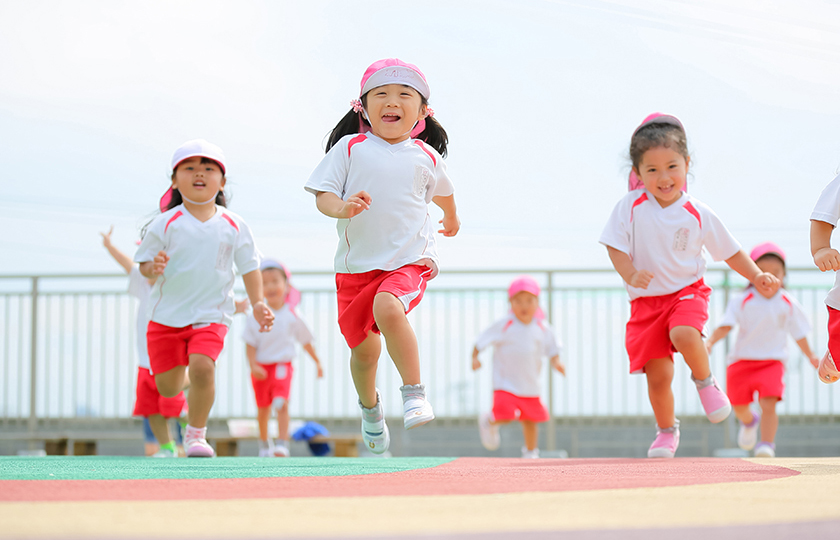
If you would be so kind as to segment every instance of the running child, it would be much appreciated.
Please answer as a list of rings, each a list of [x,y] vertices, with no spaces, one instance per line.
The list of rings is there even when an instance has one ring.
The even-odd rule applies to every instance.
[[[783,399],[785,362],[788,357],[787,341],[788,335],[792,336],[799,347],[816,369],[819,360],[811,350],[807,340],[810,324],[802,307],[795,298],[782,289],[770,298],[762,297],[750,284],[744,292],[731,297],[720,325],[705,343],[709,353],[714,344],[727,336],[734,326],[739,326],[737,339],[728,359],[727,376],[727,394],[739,421],[738,444],[744,450],[755,450],[755,457],[775,457],[775,437],[778,427],[776,404]],[[783,282],[786,274],[785,255],[781,248],[772,242],[766,242],[755,247],[749,255],[761,270],[772,274]],[[754,413],[750,406],[757,391],[761,414]],[[760,426],[761,442],[756,446]]]
[[[259,272],[260,256],[249,228],[241,218],[225,208],[225,159],[221,148],[198,138],[185,143],[173,154],[171,185],[160,203],[167,209],[147,226],[134,260],[140,264],[140,271],[145,277],[156,280],[151,293],[147,341],[151,366],[159,392],[166,397],[176,396],[184,386],[185,374],[188,366],[190,379],[188,423],[184,437],[186,457],[212,457],[216,454],[206,440],[206,424],[215,396],[215,362],[224,347],[224,339],[234,311],[233,287],[235,279],[234,265],[242,276],[260,331],[269,331],[275,317],[263,302],[262,280]]]
[[[753,284],[762,296],[771,297],[781,285],[776,277],[759,269],[744,251],[712,210],[685,191],[690,158],[683,124],[673,116],[653,113],[632,134],[629,152],[632,164],[631,191],[616,204],[599,241],[606,246],[613,266],[623,279],[631,301],[631,316],[626,328],[626,343],[631,373],[644,373],[647,378],[649,397],[657,424],[657,436],[648,451],[648,457],[673,457],[679,444],[679,422],[675,417],[671,385],[674,371],[673,352],[681,353],[691,372],[707,417],[714,423],[723,421],[731,411],[731,404],[712,375],[703,338],[704,327],[708,319],[708,305],[711,289],[703,282],[706,266],[704,248],[717,261],[722,260]]]
[[[313,346],[313,335],[295,308],[300,300],[300,294],[290,283],[291,274],[279,261],[267,259],[262,261],[260,268],[265,299],[275,316],[274,324],[270,332],[260,333],[258,324],[255,319],[248,317],[243,335],[258,410],[259,440],[259,457],[286,457],[290,455],[288,443],[289,414],[288,403],[293,371],[292,361],[297,355],[296,343],[300,343],[316,364],[318,378],[323,378],[323,369]],[[268,425],[272,408],[277,412],[278,436],[276,443],[268,435]]]
[[[146,340],[146,333],[148,322],[149,299],[155,279],[148,279],[141,274],[137,265],[124,253],[112,244],[111,236],[113,232],[113,225],[107,233],[101,233],[103,245],[120,266],[125,270],[129,277],[129,294],[138,299],[138,305],[136,319],[136,347],[138,362],[138,374],[136,388],[136,398],[133,415],[143,417],[147,423],[157,447],[150,455],[148,441],[146,454],[158,458],[178,457],[176,445],[171,436],[168,424],[168,419],[182,416],[186,401],[183,392],[179,392],[173,397],[164,397],[158,391],[151,371]]]
[[[522,458],[539,458],[538,439],[539,423],[549,421],[549,414],[540,399],[540,374],[544,357],[548,357],[553,368],[565,376],[565,367],[560,360],[560,350],[552,330],[545,322],[539,303],[540,285],[530,276],[523,276],[514,280],[509,287],[508,293],[511,309],[508,314],[494,323],[478,336],[472,355],[472,370],[478,370],[482,365],[478,357],[480,352],[488,346],[493,346],[493,407],[491,412],[481,414],[479,418],[479,431],[482,443],[486,449],[492,451],[498,449],[500,442],[499,426],[517,420],[522,424],[524,443],[522,450]]]
[[[340,240],[335,258],[339,326],[351,351],[351,372],[362,410],[362,438],[373,453],[385,453],[390,440],[376,383],[376,372],[381,350],[380,333],[385,337],[387,349],[401,377],[405,429],[411,429],[435,419],[421,379],[417,340],[406,314],[420,302],[428,281],[437,275],[439,266],[434,227],[427,205],[432,201],[443,210],[442,229],[437,231],[445,236],[455,236],[460,227],[451,183],[444,162],[448,138],[428,104],[431,89],[419,68],[396,59],[384,59],[371,64],[362,77],[359,98],[352,101],[352,109],[342,118],[329,135],[326,156],[311,175],[304,188],[315,195],[317,208],[324,214],[337,219],[337,229]]]
[[[835,283],[825,299],[828,311],[828,349],[819,363],[818,370],[818,376],[821,381],[827,384],[833,383],[840,379],[840,372],[834,359],[834,355],[840,355],[840,272],[840,252],[831,247],[830,241],[832,233],[840,217],[840,175],[837,175],[823,190],[811,215],[810,243],[812,256],[817,267],[822,271],[835,271]]]

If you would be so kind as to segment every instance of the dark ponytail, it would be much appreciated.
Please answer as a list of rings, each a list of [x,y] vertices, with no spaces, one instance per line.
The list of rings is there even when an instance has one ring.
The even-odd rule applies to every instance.
[[[369,129],[370,125],[363,117],[361,112],[355,112],[351,109],[337,124],[329,134],[325,151],[328,152],[342,138],[347,135],[360,133],[360,126],[363,122]],[[366,95],[361,98],[364,105],[366,99]]]
[[[415,137],[415,138],[423,141],[434,148],[444,159],[447,155],[448,134],[440,123],[432,116],[425,117],[425,129]],[[423,105],[429,106],[426,98],[421,96]]]

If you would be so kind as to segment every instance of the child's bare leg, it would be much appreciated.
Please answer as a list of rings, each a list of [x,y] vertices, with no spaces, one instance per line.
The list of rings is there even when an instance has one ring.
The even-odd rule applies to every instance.
[[[155,414],[148,417],[150,427],[159,445],[165,445],[172,441],[167,421],[161,414]]]
[[[742,424],[748,424],[752,423],[753,419],[753,414],[749,406],[750,405],[733,405],[733,409],[736,417]]]
[[[191,354],[189,358],[190,390],[188,395],[189,409],[188,413],[189,425],[195,428],[205,428],[215,397],[215,363],[210,357],[200,354]]]
[[[645,373],[647,378],[649,397],[657,424],[661,428],[665,429],[673,426],[675,421],[674,404],[674,398],[671,386],[674,372],[674,364],[670,358],[659,358],[649,360],[645,366]]]
[[[163,373],[156,373],[154,376],[156,385],[160,394],[164,397],[170,398],[176,396],[181,392],[184,384],[186,370],[186,366],[177,366]]]
[[[536,449],[538,445],[538,424],[532,421],[522,420],[521,423],[522,424],[524,441],[526,448],[530,451]]]
[[[265,407],[258,407],[258,418],[259,436],[260,440],[264,441],[268,441],[268,423],[270,418],[271,412],[271,406]]]
[[[408,321],[403,304],[392,293],[383,292],[376,294],[373,305],[373,312],[375,321],[385,339],[388,351],[396,367],[400,374],[404,385],[416,385],[420,383],[419,351],[415,333]]]
[[[288,402],[284,401],[283,406],[278,409],[276,409],[278,426],[278,439],[282,441],[288,440],[289,436],[288,432],[289,424],[289,415]]]
[[[779,400],[779,397],[766,397],[758,399],[762,411],[762,415],[760,423],[761,437],[761,442],[766,442],[773,443],[778,427],[778,418],[776,410],[776,405]]]
[[[688,326],[677,326],[671,329],[669,336],[677,351],[681,353],[690,369],[695,380],[702,381],[708,378],[711,374],[708,355],[700,332],[695,328]]]
[[[376,374],[381,348],[381,341],[378,335],[370,331],[367,337],[362,343],[351,350],[351,357],[350,361],[351,373],[356,390],[362,405],[367,408],[375,407],[377,401],[376,392]]]

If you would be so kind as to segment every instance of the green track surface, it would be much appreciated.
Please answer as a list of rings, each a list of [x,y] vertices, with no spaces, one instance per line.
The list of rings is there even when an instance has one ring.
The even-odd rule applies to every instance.
[[[397,472],[434,467],[450,462],[455,458],[422,457],[402,458],[280,458],[227,457],[207,459],[161,459],[137,457],[65,456],[30,457],[0,457],[0,480],[126,480],[149,479],[209,479],[347,476]]]

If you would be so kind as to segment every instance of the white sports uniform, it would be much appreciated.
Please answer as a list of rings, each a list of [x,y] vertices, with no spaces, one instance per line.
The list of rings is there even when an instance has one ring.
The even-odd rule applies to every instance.
[[[261,333],[259,323],[252,317],[248,317],[243,334],[243,341],[256,349],[256,361],[261,364],[274,364],[280,362],[291,362],[297,355],[296,343],[307,345],[313,341],[313,336],[297,310],[292,310],[286,303],[281,309],[275,312],[274,325],[270,331]]]
[[[370,207],[351,219],[337,219],[337,231],[340,238],[333,267],[337,273],[362,273],[374,270],[394,270],[422,259],[429,259],[439,266],[435,235],[435,225],[429,214],[428,205],[433,197],[452,195],[454,188],[447,174],[444,161],[434,149],[419,140],[411,139],[392,145],[369,132],[364,134],[346,135],[334,145],[313,172],[304,187],[311,193],[330,192],[345,200],[359,191],[366,191],[372,199]]]
[[[811,220],[822,221],[830,224],[835,227],[840,219],[840,175],[838,175],[824,188],[820,196],[810,217]],[[829,292],[825,300],[826,305],[836,310],[840,310],[840,272],[835,272],[835,283],[833,287]]]
[[[129,273],[129,286],[128,293],[138,299],[138,305],[136,319],[136,347],[139,367],[147,369],[151,371],[147,345],[146,334],[149,320],[148,315],[152,286],[149,283],[148,279],[141,274],[137,266],[133,266]]]
[[[714,212],[706,205],[686,193],[682,193],[680,199],[663,209],[651,193],[644,189],[629,192],[616,205],[599,239],[600,243],[630,255],[636,270],[649,270],[654,276],[647,289],[632,287],[625,283],[631,301],[640,297],[661,296],[677,292],[698,281],[704,276],[706,268],[704,247],[716,261],[725,260],[737,254],[741,247]]]
[[[741,360],[776,360],[784,362],[788,357],[788,334],[796,341],[806,337],[811,328],[802,306],[785,290],[781,289],[772,297],[768,299],[757,292],[752,286],[745,291],[731,298],[720,326],[739,327],[738,334],[728,359],[729,364]]]
[[[494,347],[493,356],[493,390],[502,390],[520,397],[540,397],[540,374],[544,358],[551,358],[561,353],[551,327],[544,321],[540,321],[535,317],[530,324],[524,324],[511,312],[494,323],[479,335],[474,346],[480,351],[491,345]]]
[[[198,221],[182,204],[156,217],[149,226],[134,258],[137,263],[152,261],[159,251],[165,251],[170,258],[163,275],[158,278],[151,292],[149,320],[168,327],[181,328],[194,324],[219,323],[230,326],[235,309],[233,291],[235,278],[234,267],[243,275],[259,269],[261,256],[255,245],[251,230],[239,216],[218,205],[215,215],[205,222]]]

